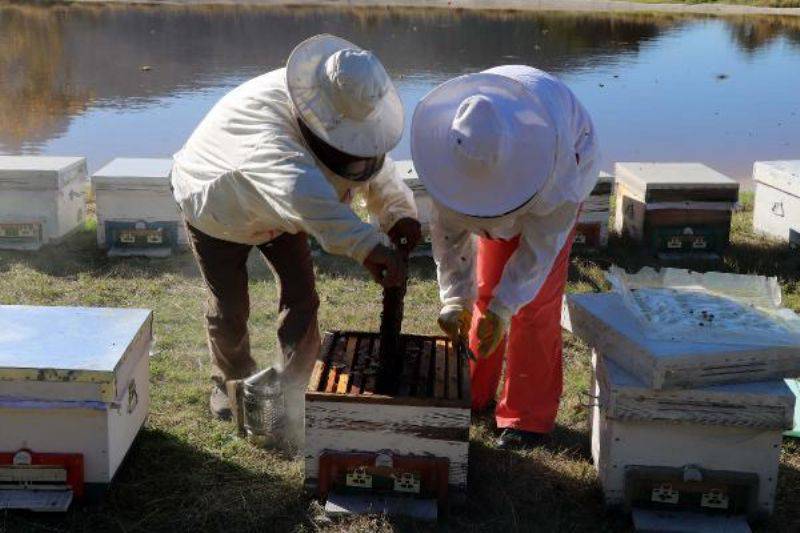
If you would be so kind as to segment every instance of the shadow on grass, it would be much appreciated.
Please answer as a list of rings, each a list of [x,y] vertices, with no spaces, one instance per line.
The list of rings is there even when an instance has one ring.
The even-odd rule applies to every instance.
[[[103,502],[96,505],[76,505],[66,514],[9,513],[4,517],[0,514],[0,530],[19,531],[290,531],[298,528],[307,515],[307,502],[300,483],[295,486],[276,476],[255,473],[236,464],[192,446],[165,432],[158,430],[142,430]]]
[[[627,519],[605,513],[600,487],[596,482],[587,482],[587,476],[593,475],[580,470],[572,472],[568,459],[557,453],[551,454],[545,451],[527,454],[503,451],[479,442],[472,442],[470,449],[469,494],[467,504],[450,515],[448,525],[451,530],[484,531],[619,531],[627,528]],[[561,441],[561,436],[557,433],[554,440]],[[583,468],[592,468],[584,462]],[[560,445],[570,445],[568,440]]]
[[[774,515],[767,521],[757,527],[756,531],[771,531],[794,532],[800,531],[800,470],[785,463],[780,465],[778,487],[776,498]],[[784,453],[797,453],[797,445],[791,442],[784,449]]]
[[[135,277],[152,278],[165,274],[173,274],[188,277],[198,276],[192,255],[187,252],[180,252],[166,258],[128,257],[108,257],[105,251],[98,248],[94,229],[88,227],[70,235],[57,243],[49,244],[36,251],[18,251],[0,250],[0,273],[7,272],[17,264],[49,276],[64,278],[74,278],[81,275],[97,275],[114,278],[130,278]]]
[[[587,272],[586,266],[591,266],[606,270],[612,265],[620,266],[630,272],[635,272],[646,266],[657,268],[667,267],[682,268],[700,272],[719,271],[741,274],[753,274],[778,277],[780,281],[786,284],[794,284],[800,281],[800,251],[793,249],[786,243],[749,235],[734,239],[719,259],[701,259],[688,256],[683,258],[672,260],[663,260],[646,251],[638,244],[625,237],[611,235],[607,249],[597,252],[578,252],[574,254],[569,276],[570,281],[586,283],[599,293],[603,288]]]
[[[106,251],[98,248],[94,229],[88,227],[56,243],[45,246],[37,251],[22,251],[0,250],[0,273],[7,272],[17,264],[46,275],[61,278],[74,278],[81,275],[99,275],[109,278],[153,278],[167,274],[190,278],[199,277],[199,272],[190,251],[179,251],[166,258],[130,257],[107,257]],[[348,258],[318,252],[314,259],[317,272],[330,276],[366,280],[371,279],[363,266]],[[436,278],[435,266],[429,257],[415,257],[410,260],[409,269],[411,277],[423,280],[432,280]],[[274,277],[259,252],[254,247],[248,261],[249,276],[254,280],[270,280]]]

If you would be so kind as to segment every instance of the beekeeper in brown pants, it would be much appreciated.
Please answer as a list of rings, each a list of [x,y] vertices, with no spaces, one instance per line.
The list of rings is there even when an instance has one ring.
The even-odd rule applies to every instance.
[[[184,214],[192,248],[208,289],[207,332],[213,367],[210,406],[214,416],[230,419],[231,413],[223,382],[247,377],[257,369],[250,352],[247,324],[249,312],[247,257],[255,245],[269,264],[280,285],[278,336],[282,360],[276,362],[289,411],[291,401],[302,404],[302,391],[320,348],[316,311],[319,305],[307,235],[313,235],[327,252],[348,256],[363,264],[375,280],[385,286],[399,285],[405,277],[404,261],[390,243],[411,249],[421,238],[412,194],[386,155],[399,141],[403,130],[403,106],[384,68],[374,55],[332,35],[320,35],[303,42],[292,52],[286,67],[249,80],[226,95],[215,105],[176,156],[171,178],[175,198]],[[362,221],[349,206],[355,192],[364,195],[368,209],[380,221],[380,230]]]
[[[247,262],[252,246],[218,239],[205,234],[189,225],[188,229],[192,248],[209,292],[206,316],[208,343],[212,358],[212,378],[219,384],[228,379],[244,378],[256,372],[257,366],[251,355],[247,322],[250,311]],[[287,363],[283,371],[287,378],[302,379],[314,361],[311,357],[320,341],[317,325],[317,309],[320,302],[316,292],[312,260],[306,233],[289,234],[285,233],[257,247],[271,269],[280,286],[278,329],[278,339],[282,354]],[[304,361],[293,357],[296,352],[308,355]],[[229,407],[223,403],[222,410]]]

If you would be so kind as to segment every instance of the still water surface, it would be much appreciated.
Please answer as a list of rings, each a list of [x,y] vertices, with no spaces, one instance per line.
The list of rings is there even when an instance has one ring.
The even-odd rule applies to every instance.
[[[415,103],[432,87],[450,77],[506,63],[526,63],[555,73],[569,84],[592,113],[601,137],[607,170],[618,160],[700,160],[741,180],[749,177],[754,159],[800,158],[800,18],[745,18],[725,19],[635,15],[491,14],[440,10],[211,8],[145,7],[49,7],[0,6],[0,153],[86,155],[92,171],[116,156],[167,157],[176,151],[214,102],[240,82],[283,65],[294,44],[320,31],[334,33],[375,51],[396,81],[410,118]],[[394,154],[398,159],[410,157],[407,135]]]

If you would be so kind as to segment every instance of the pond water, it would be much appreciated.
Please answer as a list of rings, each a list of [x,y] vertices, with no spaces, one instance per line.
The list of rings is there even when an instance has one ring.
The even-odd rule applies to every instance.
[[[569,84],[592,113],[601,136],[606,170],[619,160],[699,160],[741,180],[749,178],[754,160],[800,158],[800,18],[702,18],[683,16],[487,13],[443,10],[267,8],[247,7],[37,7],[0,5],[0,153],[86,155],[92,171],[115,157],[166,157],[174,153],[217,99],[244,80],[283,65],[294,44],[320,31],[337,34],[376,52],[396,81],[410,118],[415,103],[432,87],[450,77],[506,63],[525,63],[553,72]],[[398,158],[409,158],[408,135],[393,153]]]

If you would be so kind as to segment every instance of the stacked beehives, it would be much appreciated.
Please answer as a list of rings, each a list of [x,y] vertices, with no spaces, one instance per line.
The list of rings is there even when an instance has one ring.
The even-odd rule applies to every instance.
[[[614,178],[609,174],[601,171],[597,182],[590,195],[583,204],[580,212],[575,234],[574,248],[593,250],[605,247],[608,243],[610,206],[610,201],[614,186]]]
[[[668,512],[672,520],[678,510],[685,516],[732,520],[758,519],[772,512],[777,484],[782,431],[792,427],[795,398],[783,379],[800,374],[799,342],[796,336],[780,330],[781,318],[758,316],[751,306],[724,299],[710,306],[719,296],[664,285],[655,305],[641,304],[648,290],[646,284],[632,289],[599,294],[568,296],[569,328],[592,347],[594,376],[591,397],[592,454],[607,503],[631,510],[638,528]],[[745,282],[750,290],[762,284],[766,292],[774,287],[759,277],[722,275],[724,284]],[[694,284],[702,275],[668,269],[659,273],[647,272],[649,279],[681,278]]]
[[[704,165],[697,163],[658,163],[624,162],[615,164],[616,190],[615,230],[641,244],[652,253],[663,259],[694,257],[718,257],[728,245],[733,211],[738,200],[739,184],[730,178]]]

